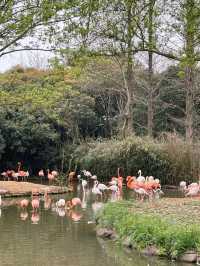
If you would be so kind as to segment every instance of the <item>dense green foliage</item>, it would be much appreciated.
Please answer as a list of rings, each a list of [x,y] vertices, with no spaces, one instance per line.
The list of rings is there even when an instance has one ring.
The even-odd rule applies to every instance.
[[[166,219],[159,217],[155,215],[140,214],[134,213],[130,211],[132,204],[131,202],[120,202],[116,203],[108,203],[101,212],[97,215],[98,221],[100,227],[105,227],[115,229],[121,240],[127,237],[130,237],[133,246],[138,249],[142,249],[146,247],[152,246],[156,246],[159,250],[160,255],[164,255],[172,258],[176,258],[182,254],[186,251],[191,250],[197,250],[200,246],[200,233],[199,229],[197,225],[190,225],[178,223],[172,220],[170,221]]]
[[[182,180],[191,181],[198,178],[199,169],[199,159],[200,151],[197,145],[195,151],[188,145],[180,139],[169,136],[161,141],[154,141],[147,138],[141,138],[133,136],[122,140],[109,140],[90,143],[87,145],[80,145],[74,153],[74,163],[83,169],[84,168],[91,170],[93,173],[97,174],[100,179],[107,179],[108,177],[117,175],[117,167],[122,167],[124,176],[131,175],[137,175],[138,170],[142,168],[143,176],[152,175],[160,179],[162,184],[177,184]]]
[[[62,167],[67,168],[63,161],[69,158],[62,153],[70,150],[67,145],[80,142],[80,138],[85,136],[91,130],[92,132],[95,119],[94,102],[92,98],[81,92],[76,89],[72,90],[71,85],[64,81],[67,76],[60,74],[60,77],[56,72],[45,72],[33,69],[24,70],[23,68],[18,67],[7,73],[1,75],[0,82],[1,89],[0,94],[1,100],[0,115],[1,149],[0,154],[2,155],[1,168],[16,168],[17,162],[21,160],[30,170],[36,170],[40,168],[55,167],[61,169]]]
[[[137,175],[138,169],[142,169],[144,175],[153,175],[161,179],[162,183],[176,184],[181,180],[195,180],[199,173],[199,146],[196,142],[194,151],[191,145],[187,144],[176,135],[164,134],[162,132],[178,131],[181,135],[184,129],[168,118],[177,115],[178,110],[182,107],[184,95],[175,93],[174,86],[181,91],[181,85],[176,68],[171,68],[163,74],[164,78],[160,85],[162,90],[158,99],[158,116],[156,116],[157,140],[133,136],[126,139],[118,138],[120,124],[120,108],[117,104],[120,100],[120,78],[117,82],[119,74],[113,61],[98,58],[97,60],[85,58],[70,68],[65,68],[61,65],[57,65],[51,70],[43,71],[32,68],[24,69],[18,66],[0,76],[0,96],[1,100],[0,113],[0,148],[1,170],[8,168],[16,168],[17,161],[22,161],[27,168],[34,173],[41,168],[55,168],[62,171],[76,168],[81,169],[85,168],[90,170],[102,179],[106,179],[116,174],[117,167],[122,167],[125,175]],[[136,127],[138,135],[142,136],[146,132],[140,124],[144,124],[144,106],[139,103],[133,108],[137,122]],[[145,97],[142,92],[138,83],[138,97]],[[105,76],[108,66],[112,66],[112,73]],[[143,74],[143,70],[138,67],[138,78]],[[167,108],[159,110],[165,101]],[[92,75],[87,71],[93,66]],[[80,71],[84,65],[86,71]],[[110,78],[115,75],[115,82]],[[115,90],[116,81],[119,87]],[[172,103],[177,106],[177,110],[173,107]]]

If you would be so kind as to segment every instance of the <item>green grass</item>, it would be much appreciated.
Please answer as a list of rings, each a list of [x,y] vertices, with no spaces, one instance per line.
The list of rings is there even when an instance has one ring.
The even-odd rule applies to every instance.
[[[128,236],[129,236],[133,245],[140,249],[153,245],[159,249],[160,255],[167,256],[170,258],[176,258],[182,254],[186,251],[191,250],[198,250],[200,247],[200,227],[196,224],[193,225],[189,224],[184,224],[180,223],[175,220],[170,221],[170,219],[162,218],[156,214],[152,214],[138,213],[131,210],[132,206],[132,203],[127,201],[121,201],[123,202],[111,203],[106,204],[104,209],[98,214],[98,221],[100,227],[106,227],[110,228],[115,229],[121,240]]]

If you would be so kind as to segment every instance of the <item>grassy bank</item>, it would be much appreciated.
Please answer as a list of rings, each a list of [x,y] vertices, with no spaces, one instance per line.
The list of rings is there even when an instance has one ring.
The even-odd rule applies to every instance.
[[[152,205],[154,203],[134,203],[126,201],[114,203],[108,203],[98,216],[98,227],[114,229],[119,237],[120,242],[129,237],[131,245],[136,249],[141,250],[153,246],[158,250],[158,255],[164,256],[175,259],[179,257],[187,251],[191,250],[198,251],[200,247],[200,230],[199,225],[200,219],[195,221],[195,217],[197,219],[200,208],[198,201],[179,201],[169,204],[163,200],[162,204]],[[186,219],[192,214],[186,211],[194,209],[196,208],[196,214],[191,217],[191,219]],[[178,208],[183,211],[176,212]],[[194,223],[192,225],[191,220],[192,218]]]
[[[169,137],[159,141],[132,136],[123,140],[108,140],[100,142],[95,142],[80,146],[73,154],[74,162],[80,169],[87,169],[98,175],[99,179],[107,179],[116,174],[118,166],[119,167],[123,168],[124,176],[129,175],[137,175],[138,170],[141,168],[144,176],[151,175],[161,179],[161,184],[172,184],[177,185],[181,180],[185,180],[189,182],[193,181],[198,178],[200,171],[199,159],[200,155],[200,150],[198,142],[195,144],[195,148],[176,137]]]

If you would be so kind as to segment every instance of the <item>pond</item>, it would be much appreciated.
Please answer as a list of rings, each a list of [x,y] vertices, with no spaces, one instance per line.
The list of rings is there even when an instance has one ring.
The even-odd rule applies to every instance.
[[[154,258],[143,257],[135,253],[123,250],[109,241],[105,242],[96,238],[95,231],[95,224],[92,223],[94,216],[94,211],[98,205],[90,191],[87,191],[86,196],[84,200],[85,204],[84,209],[78,208],[72,212],[58,211],[55,207],[55,203],[57,199],[62,198],[68,199],[75,196],[71,194],[51,197],[51,206],[41,198],[40,201],[40,210],[36,213],[32,213],[31,206],[24,212],[18,206],[20,199],[3,199],[3,205],[0,210],[0,232],[1,236],[0,240],[0,266],[8,266],[12,265],[19,266],[27,265],[32,266],[50,266],[103,266],[130,266],[184,266],[188,264],[180,264]],[[75,195],[78,196],[82,197],[80,187]]]

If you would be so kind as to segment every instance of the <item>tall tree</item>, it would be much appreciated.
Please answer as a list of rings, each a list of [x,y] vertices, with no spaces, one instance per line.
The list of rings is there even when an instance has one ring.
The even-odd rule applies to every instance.
[[[46,50],[45,48],[36,46],[31,46],[30,39],[26,40],[25,44],[21,42],[25,37],[30,36],[35,28],[45,24],[49,21],[50,18],[55,17],[56,13],[64,6],[60,1],[32,0],[33,1],[25,0],[2,0],[0,3],[0,57],[6,54],[21,50]]]

